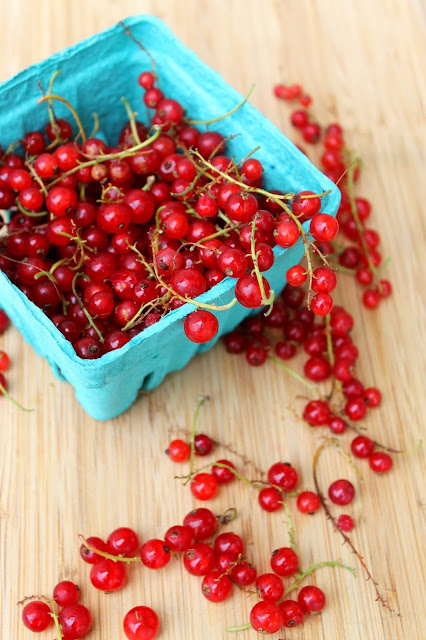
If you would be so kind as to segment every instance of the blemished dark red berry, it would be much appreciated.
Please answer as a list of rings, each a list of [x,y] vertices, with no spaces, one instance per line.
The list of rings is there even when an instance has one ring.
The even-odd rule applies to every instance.
[[[227,484],[231,482],[236,478],[235,474],[230,469],[235,469],[235,465],[231,461],[224,459],[219,459],[216,464],[212,466],[211,471],[212,474],[216,479],[219,484]],[[227,465],[225,466],[217,466],[220,465]]]
[[[83,604],[73,604],[72,605],[64,606],[60,611],[58,615],[58,620],[61,630],[63,638],[65,639],[69,638],[75,640],[82,638],[90,631],[92,624],[92,620],[90,612]]]
[[[89,549],[83,544],[82,544],[80,548],[80,554],[82,558],[86,563],[91,564],[95,564],[101,560],[102,560],[102,556]],[[95,548],[102,552],[107,553],[108,551],[107,543],[101,539],[97,537],[89,537],[86,541],[90,546]]]
[[[194,440],[195,454],[199,456],[205,456],[209,454],[212,450],[214,445],[213,441],[208,435],[204,434],[196,434]]]
[[[130,640],[154,640],[158,635],[160,628],[160,622],[158,616],[154,610],[146,606],[137,606],[128,611],[123,620],[123,629],[127,639]]]
[[[259,633],[270,634],[276,633],[283,625],[283,616],[280,608],[276,603],[264,601],[259,601],[252,609],[250,613],[250,622],[254,630],[258,631]]]
[[[307,586],[302,588],[298,595],[298,601],[302,606],[305,613],[312,613],[320,611],[325,607],[326,602],[326,598],[324,592],[316,586]]]
[[[193,531],[189,526],[175,525],[167,530],[164,541],[167,546],[171,551],[176,552],[183,552],[189,549],[193,541]]]
[[[73,582],[65,580],[58,583],[55,587],[53,593],[53,598],[58,605],[62,607],[69,605],[77,604],[79,597],[79,588]]]
[[[369,460],[369,465],[372,470],[377,473],[382,474],[387,472],[391,469],[393,465],[393,461],[390,455],[385,452],[375,452],[370,455]]]
[[[299,625],[303,622],[304,616],[304,610],[303,606],[299,602],[292,600],[285,600],[279,604],[283,617],[283,626],[287,628],[295,627]]]
[[[263,601],[276,602],[282,598],[284,591],[284,585],[281,578],[274,573],[264,573],[259,576],[256,581],[256,589],[259,596]]]
[[[232,583],[229,577],[220,573],[218,570],[214,570],[205,575],[202,581],[201,588],[202,593],[208,601],[216,603],[222,602],[230,596],[232,592]]]
[[[341,505],[346,505],[352,502],[355,496],[355,489],[351,482],[345,479],[340,479],[335,481],[329,486],[328,493],[330,499],[334,504]]]
[[[214,550],[208,545],[202,542],[197,542],[184,553],[184,565],[186,569],[191,575],[198,576],[203,576],[208,574],[215,568],[216,558]]]
[[[22,612],[22,619],[25,626],[32,631],[38,633],[47,629],[53,623],[52,613],[51,609],[45,602],[34,600],[25,605]]]

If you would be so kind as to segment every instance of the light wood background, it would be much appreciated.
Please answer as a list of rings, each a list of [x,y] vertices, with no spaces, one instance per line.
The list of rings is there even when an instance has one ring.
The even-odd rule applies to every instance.
[[[411,448],[421,438],[424,421],[424,364],[421,357],[424,333],[424,234],[425,62],[424,4],[419,0],[189,0],[181,1],[15,0],[0,4],[0,80],[130,14],[150,12],[165,20],[181,38],[243,94],[253,80],[257,82],[252,102],[291,136],[287,107],[270,96],[272,85],[278,81],[300,82],[315,98],[315,111],[320,121],[341,120],[366,166],[359,190],[374,202],[372,225],[380,229],[384,254],[392,257],[389,272],[396,293],[374,313],[360,309],[358,288],[342,278],[337,297],[356,315],[355,339],[361,348],[360,376],[383,390],[384,404],[365,423],[373,437],[396,447]],[[90,606],[94,617],[93,640],[124,639],[120,624],[126,611],[139,603],[153,606],[160,616],[163,640],[216,640],[228,637],[224,627],[246,622],[254,598],[237,593],[223,605],[210,605],[200,594],[199,580],[184,574],[177,561],[159,574],[133,567],[125,590],[111,595],[98,594],[89,584],[89,567],[79,560],[77,534],[106,536],[116,526],[130,525],[145,539],[161,535],[195,505],[189,491],[172,478],[178,471],[163,454],[172,428],[190,426],[196,395],[209,394],[212,400],[202,410],[200,428],[220,440],[229,442],[263,468],[278,459],[291,460],[300,471],[302,488],[313,488],[311,460],[322,435],[297,419],[292,410],[301,411],[300,387],[270,364],[258,371],[245,365],[244,360],[226,355],[222,344],[192,362],[185,371],[170,376],[162,386],[118,419],[104,423],[91,420],[77,405],[71,387],[55,380],[47,364],[34,354],[13,328],[0,337],[0,347],[11,353],[13,364],[8,376],[12,394],[21,402],[37,409],[32,415],[19,412],[6,399],[1,399],[0,535],[1,625],[4,640],[22,640],[32,637],[22,626],[16,601],[34,593],[49,593],[58,579],[72,578],[82,586],[82,600]],[[325,589],[329,603],[321,616],[309,618],[301,628],[286,631],[285,637],[294,640],[418,640],[425,637],[425,473],[423,451],[396,457],[394,470],[385,477],[373,476],[361,462],[366,481],[362,484],[336,451],[326,452],[320,468],[323,486],[340,476],[354,479],[358,497],[348,510],[357,520],[352,539],[363,552],[389,602],[402,613],[400,619],[379,606],[355,558],[319,512],[312,520],[292,510],[302,563],[340,558],[357,568],[357,580],[341,570],[323,569],[313,581]],[[249,555],[260,569],[267,570],[270,551],[288,542],[283,514],[267,515],[256,507],[256,494],[237,484],[221,493],[212,506],[216,512],[237,505],[240,515],[233,528],[249,541]],[[243,632],[238,638],[254,638],[254,632]]]

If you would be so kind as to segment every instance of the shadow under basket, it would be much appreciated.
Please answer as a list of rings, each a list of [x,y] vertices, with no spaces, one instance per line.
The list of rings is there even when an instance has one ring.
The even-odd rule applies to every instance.
[[[157,323],[140,333],[121,349],[106,354],[97,360],[82,360],[45,314],[0,272],[0,303],[27,342],[48,361],[56,375],[74,386],[77,399],[89,414],[99,420],[110,419],[122,413],[134,403],[140,389],[150,390],[159,385],[167,373],[181,369],[197,354],[210,349],[220,336],[230,331],[246,317],[256,312],[237,304],[229,310],[218,312],[219,332],[213,341],[203,345],[194,344],[185,337],[183,320],[195,307],[189,303],[169,313]],[[141,71],[150,69],[150,59],[125,33],[122,25],[116,25],[27,69],[0,85],[0,118],[2,137],[6,131],[9,140],[1,139],[3,149],[12,141],[19,140],[28,130],[43,130],[47,120],[47,108],[36,103],[40,96],[38,81],[46,88],[52,74],[59,68],[62,72],[55,82],[55,90],[73,104],[89,132],[93,123],[93,111],[99,115],[101,130],[107,134],[107,142],[114,144],[126,119],[120,97],[125,96],[136,111],[141,106],[143,94],[136,80]],[[208,120],[224,114],[241,102],[242,97],[217,74],[179,41],[161,20],[141,14],[124,21],[155,59],[161,88],[166,96],[179,100],[191,119]],[[322,211],[335,215],[340,201],[340,192],[277,128],[249,103],[245,103],[237,112],[213,126],[225,136],[239,134],[227,143],[227,154],[240,159],[260,144],[256,157],[263,163],[267,188],[290,192],[309,190],[317,193],[332,190],[322,201]],[[274,265],[265,275],[277,296],[284,286],[286,270],[301,260],[304,245],[300,241],[287,251],[276,246]],[[234,296],[235,280],[227,278],[199,298],[203,303],[226,305]],[[69,113],[61,103],[55,103],[56,116],[69,118]],[[146,112],[142,103],[141,116]]]

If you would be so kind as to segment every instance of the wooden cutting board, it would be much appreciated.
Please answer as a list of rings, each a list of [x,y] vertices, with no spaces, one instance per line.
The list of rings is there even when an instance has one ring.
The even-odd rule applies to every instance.
[[[76,579],[94,616],[93,640],[121,640],[121,620],[128,609],[140,603],[152,606],[160,614],[163,640],[212,640],[256,637],[254,632],[227,635],[225,627],[245,623],[256,597],[236,592],[224,605],[211,605],[201,596],[199,580],[186,574],[174,559],[166,570],[157,573],[132,567],[127,585],[120,593],[105,595],[94,591],[89,582],[89,567],[79,559],[77,534],[105,536],[118,525],[135,527],[143,539],[160,536],[196,505],[188,489],[172,477],[182,471],[163,455],[171,434],[190,425],[197,395],[208,394],[211,399],[201,410],[199,428],[241,453],[263,470],[278,459],[291,461],[301,473],[300,488],[313,489],[312,456],[324,433],[307,427],[300,419],[303,389],[271,363],[260,369],[248,368],[243,358],[229,356],[220,343],[209,353],[195,359],[184,371],[169,376],[162,386],[114,421],[96,423],[81,411],[70,387],[55,380],[49,368],[11,328],[0,339],[0,348],[9,352],[14,362],[8,376],[11,393],[21,402],[37,410],[27,415],[1,399],[0,524],[1,626],[4,640],[28,640],[32,635],[22,626],[17,600],[35,593],[49,594],[58,579]],[[349,141],[366,163],[358,191],[373,202],[372,226],[380,229],[384,255],[390,255],[389,275],[395,294],[374,313],[360,308],[359,291],[349,278],[342,278],[336,297],[356,316],[355,340],[360,347],[359,373],[362,379],[383,389],[383,406],[372,413],[365,424],[371,437],[397,448],[412,448],[421,438],[424,413],[424,363],[420,357],[424,332],[424,191],[422,184],[425,139],[424,100],[424,4],[418,0],[345,0],[317,0],[149,1],[39,0],[33,3],[18,0],[0,5],[1,40],[0,79],[125,17],[140,12],[153,13],[166,21],[180,37],[242,93],[255,81],[254,103],[291,137],[287,106],[271,97],[274,82],[299,82],[315,97],[314,113],[322,123],[338,119],[345,127]],[[364,482],[331,447],[321,459],[320,476],[323,488],[338,477],[348,477],[356,484],[357,498],[348,510],[356,521],[353,537],[391,606],[401,612],[400,618],[376,604],[372,582],[367,582],[359,564],[320,512],[310,519],[291,507],[302,564],[339,558],[356,569],[356,579],[341,569],[322,569],[312,580],[326,591],[328,603],[322,615],[308,619],[302,627],[285,632],[293,640],[418,640],[425,637],[425,567],[424,558],[425,472],[423,451],[395,457],[394,471],[384,477],[375,477],[361,461]],[[261,513],[251,488],[237,483],[225,490],[211,504],[216,513],[235,505],[239,514],[233,528],[247,540],[248,555],[263,572],[268,569],[271,550],[289,543],[284,514]],[[249,477],[257,474],[234,455],[228,454]],[[350,434],[341,440],[349,447]]]

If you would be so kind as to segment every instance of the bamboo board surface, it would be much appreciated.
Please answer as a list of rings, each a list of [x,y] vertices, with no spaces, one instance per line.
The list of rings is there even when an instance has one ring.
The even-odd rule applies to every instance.
[[[176,560],[161,573],[131,568],[127,586],[119,593],[104,596],[89,586],[89,567],[79,560],[77,534],[106,536],[115,526],[130,525],[145,539],[162,536],[168,527],[179,522],[195,504],[188,490],[172,477],[179,471],[164,455],[171,430],[190,425],[197,395],[208,394],[212,400],[201,409],[200,429],[236,448],[264,470],[277,459],[290,460],[301,473],[300,488],[313,489],[311,461],[322,436],[294,416],[302,410],[301,387],[271,364],[259,369],[248,368],[242,358],[227,356],[222,344],[191,362],[183,372],[170,375],[159,389],[141,399],[123,416],[105,423],[93,421],[78,407],[71,387],[56,380],[48,367],[12,328],[0,337],[0,345],[14,360],[8,377],[11,393],[26,406],[36,407],[35,413],[25,414],[3,399],[1,403],[0,520],[0,625],[3,640],[23,640],[32,637],[20,622],[20,610],[15,603],[27,594],[49,593],[59,579],[75,579],[95,618],[90,640],[121,640],[121,621],[126,611],[138,604],[151,605],[160,615],[163,640],[212,640],[256,637],[253,631],[227,635],[224,628],[246,622],[254,598],[237,593],[223,605],[210,605],[200,594],[199,580],[186,575]],[[425,59],[424,4],[419,0],[263,0],[108,1],[16,0],[0,4],[1,43],[0,80],[64,47],[135,13],[153,13],[166,21],[180,38],[244,94],[253,80],[257,84],[251,101],[291,136],[287,107],[271,96],[271,87],[278,81],[300,82],[315,97],[315,113],[320,121],[340,120],[366,166],[358,191],[373,202],[372,225],[380,230],[384,255],[393,256],[388,270],[395,294],[374,313],[361,309],[358,290],[349,279],[342,278],[336,298],[349,307],[356,319],[355,340],[361,348],[360,378],[383,389],[384,404],[365,421],[371,436],[396,448],[412,448],[422,436],[424,420],[424,362],[421,357],[424,332],[424,192],[425,84],[422,69]],[[303,626],[286,632],[285,637],[294,640],[418,640],[425,637],[425,471],[423,451],[395,457],[394,471],[384,477],[373,476],[362,462],[363,484],[336,450],[325,451],[319,471],[323,488],[338,477],[349,477],[357,486],[357,498],[347,511],[357,519],[353,536],[391,605],[402,613],[400,619],[375,603],[373,585],[365,580],[359,564],[320,512],[310,519],[291,508],[302,564],[340,558],[357,569],[357,580],[344,570],[322,569],[313,579],[327,594],[328,604],[322,615],[310,618]],[[285,515],[260,512],[254,491],[236,482],[212,502],[215,513],[235,505],[240,513],[233,529],[249,542],[248,554],[258,567],[267,570],[271,550],[288,544]],[[349,446],[350,434],[341,440]]]

